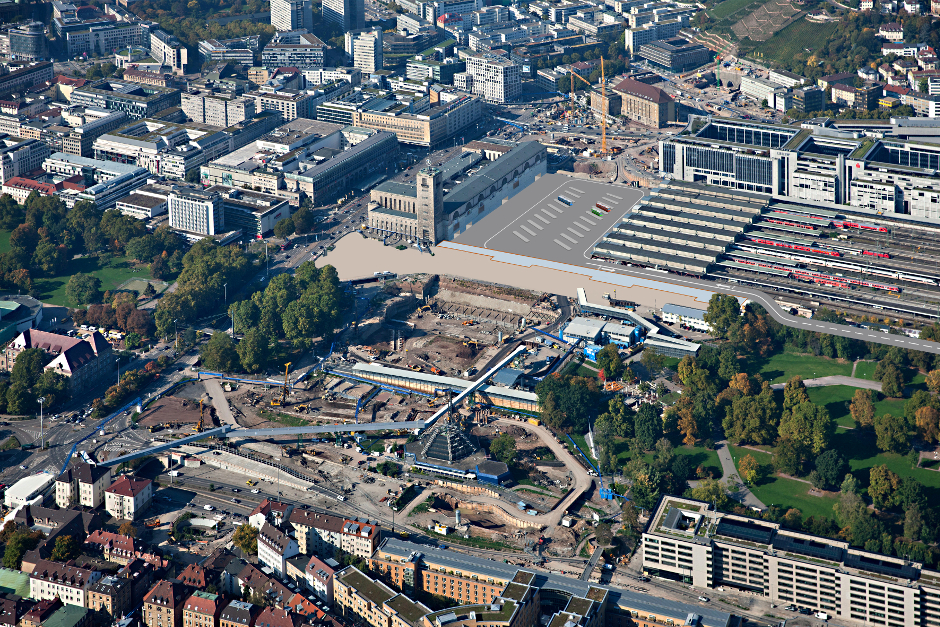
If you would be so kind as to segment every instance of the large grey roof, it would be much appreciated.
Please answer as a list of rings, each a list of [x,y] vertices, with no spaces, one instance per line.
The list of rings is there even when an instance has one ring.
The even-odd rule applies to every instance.
[[[665,599],[655,596],[579,580],[574,578],[548,573],[537,572],[533,586],[561,591],[570,594],[585,597],[591,587],[606,589],[611,593],[611,601],[656,614],[670,616],[686,616],[690,614],[697,614],[701,616],[702,625],[706,627],[726,627],[731,621],[731,614],[699,605],[692,605]],[[519,567],[465,553],[459,553],[446,549],[434,548],[390,537],[383,540],[379,548],[394,555],[407,559],[413,552],[420,552],[436,562],[452,565],[453,570],[465,570],[469,568],[492,577],[510,581],[520,569]]]
[[[509,151],[451,190],[444,198],[444,212],[448,213],[457,209],[480,194],[485,194],[488,188],[504,176],[512,177],[512,171],[540,153],[547,152],[545,147],[539,142],[533,141],[523,143]]]

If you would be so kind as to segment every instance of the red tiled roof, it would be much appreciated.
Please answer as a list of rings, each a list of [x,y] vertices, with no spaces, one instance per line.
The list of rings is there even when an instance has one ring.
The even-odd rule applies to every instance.
[[[92,544],[101,546],[103,548],[120,551],[128,555],[134,555],[136,550],[134,539],[128,536],[100,530],[97,530],[86,538],[85,544]]]
[[[7,187],[27,190],[31,192],[34,191],[41,195],[52,195],[57,189],[56,185],[49,183],[45,183],[17,176],[15,176],[6,180],[3,185]]]
[[[178,578],[182,583],[193,586],[199,589],[204,589],[206,586],[206,573],[205,569],[197,564],[190,564],[181,572]]]
[[[185,601],[184,592],[184,586],[176,582],[165,580],[161,580],[144,596],[144,601],[168,607],[179,607]]]
[[[185,601],[184,610],[190,611],[206,615],[213,616],[220,612],[224,603],[224,597],[202,593],[198,594],[194,593]]]
[[[121,475],[106,491],[106,492],[128,497],[133,497],[141,493],[148,486],[152,483],[150,479],[134,479],[127,475]]]
[[[269,606],[264,609],[255,622],[256,627],[298,627],[302,621],[302,616],[284,609],[278,609]]]

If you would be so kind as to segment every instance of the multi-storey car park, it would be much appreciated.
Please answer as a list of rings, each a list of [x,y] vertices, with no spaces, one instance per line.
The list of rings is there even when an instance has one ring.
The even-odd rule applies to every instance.
[[[754,192],[673,180],[644,197],[621,222],[595,244],[591,257],[626,265],[657,268],[679,274],[752,285],[770,292],[790,292],[803,298],[835,304],[841,309],[864,311],[887,311],[925,320],[940,318],[940,273],[937,269],[938,256],[933,253],[940,238],[940,226],[902,214],[873,215],[844,205],[837,209]]]
[[[940,625],[940,573],[926,569],[922,563],[851,548],[847,542],[820,537],[786,529],[778,524],[715,511],[708,503],[677,497],[667,496],[662,498],[642,537],[642,568],[648,576],[684,582],[701,588],[731,588],[767,597],[772,603],[789,603],[827,613],[834,618],[890,627],[928,627]]]

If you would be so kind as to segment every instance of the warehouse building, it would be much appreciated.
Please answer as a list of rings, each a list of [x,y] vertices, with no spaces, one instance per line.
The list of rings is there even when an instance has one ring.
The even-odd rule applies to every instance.
[[[805,125],[801,128],[728,118],[704,118],[693,117],[684,135],[676,135],[660,142],[660,174],[671,178],[760,194],[770,194],[817,203],[848,205],[885,214],[901,214],[933,220],[940,219],[940,196],[929,191],[940,187],[940,144],[898,137],[871,138],[857,131],[824,126]]]

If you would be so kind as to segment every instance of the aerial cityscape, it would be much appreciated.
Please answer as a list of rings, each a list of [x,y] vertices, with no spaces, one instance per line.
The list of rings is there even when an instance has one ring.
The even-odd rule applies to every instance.
[[[940,0],[87,0],[0,0],[0,627],[935,627],[940,625]]]

